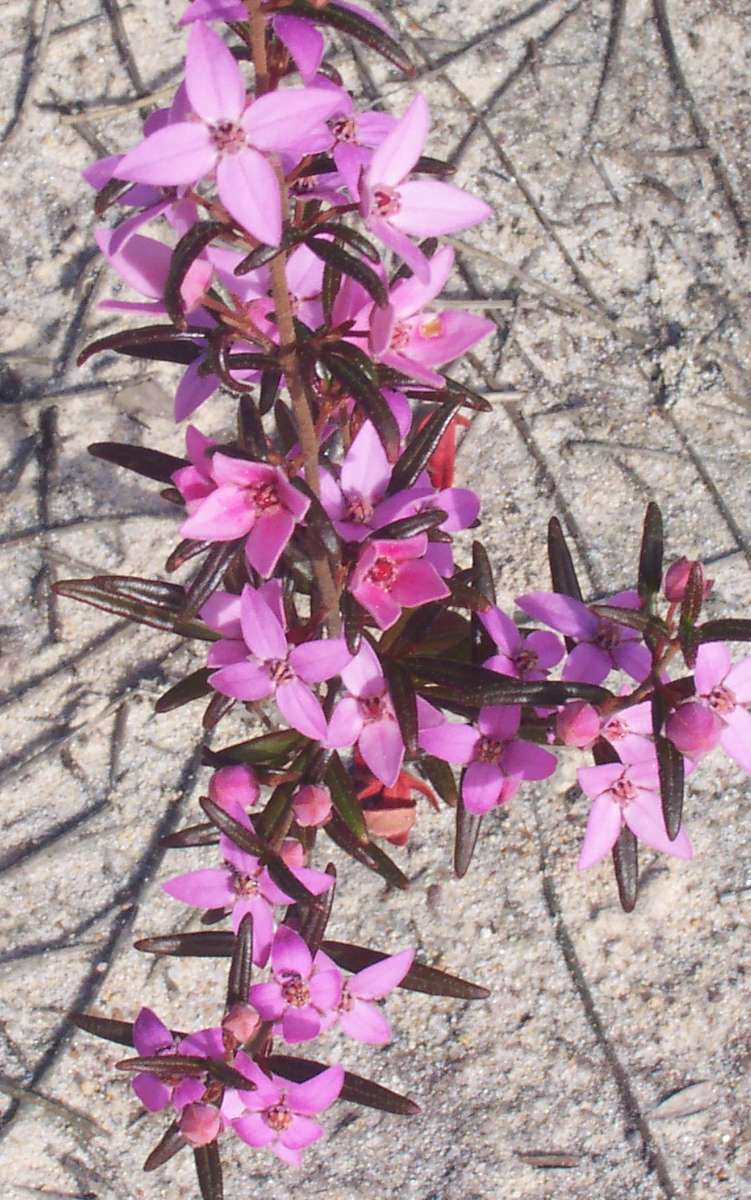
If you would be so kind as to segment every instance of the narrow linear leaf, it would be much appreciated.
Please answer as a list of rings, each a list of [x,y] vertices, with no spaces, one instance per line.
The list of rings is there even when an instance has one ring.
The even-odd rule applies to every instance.
[[[133,1034],[133,1023],[124,1021],[107,1018],[88,1013],[70,1012],[67,1019],[80,1029],[99,1038],[118,1044],[130,1047],[134,1047]]]
[[[190,268],[206,247],[215,239],[227,231],[227,227],[221,223],[212,221],[197,221],[178,241],[172,253],[164,291],[164,300],[168,314],[178,330],[183,331],[187,326],[185,315],[185,304],[181,293],[181,289]]]
[[[454,846],[454,871],[457,878],[462,878],[466,875],[473,857],[483,818],[479,815],[471,813],[466,809],[460,792],[459,800],[456,810],[455,837]]]
[[[378,386],[370,380],[364,371],[338,354],[324,352],[322,360],[334,378],[361,407],[374,426],[390,461],[394,461],[399,455],[400,435],[396,420]]]
[[[247,1005],[252,972],[253,924],[251,913],[246,913],[241,922],[235,937],[227,988],[226,1009],[230,1010],[236,1004]]]
[[[145,477],[164,484],[171,484],[174,472],[188,465],[188,461],[153,449],[113,442],[91,443],[87,448],[89,454],[96,458],[124,468]]]
[[[275,246],[267,245],[258,246],[247,255],[235,268],[233,273],[237,276],[242,276],[269,263],[281,254],[302,242],[308,235],[308,229],[288,229],[284,231],[280,244]]]
[[[193,618],[214,592],[222,586],[225,574],[234,556],[243,547],[244,539],[216,543],[208,552],[198,570],[186,589],[184,602],[180,611],[180,617],[185,620]]]
[[[726,618],[705,622],[697,631],[699,644],[717,641],[731,641],[746,642],[751,641],[751,620],[739,618]]]
[[[130,1059],[122,1060],[115,1064],[117,1070],[138,1073],[142,1071],[147,1071],[156,1075],[160,1078],[180,1078],[201,1077],[207,1073],[211,1060],[203,1057],[176,1054],[174,1055],[158,1055],[138,1056]]]
[[[160,838],[159,845],[162,849],[183,848],[210,845],[217,845],[219,841],[219,833],[213,824],[207,822],[187,827]]]
[[[418,159],[412,172],[433,175],[440,178],[445,178],[453,176],[456,172],[456,166],[448,162],[431,156],[421,155]]]
[[[601,604],[592,604],[589,609],[599,616],[613,622],[636,630],[643,634],[658,635],[669,638],[670,632],[667,626],[661,619],[646,612],[624,608],[615,605]]]
[[[451,807],[455,808],[458,802],[458,791],[454,774],[449,764],[428,754],[422,754],[418,764],[421,773],[441,799]]]
[[[258,410],[261,417],[267,415],[275,405],[283,373],[277,369],[269,369],[264,371],[260,386],[258,405]]]
[[[165,562],[165,570],[171,574],[186,562],[209,550],[212,544],[211,542],[200,541],[192,539],[182,539],[169,555]],[[182,496],[179,501],[182,503]]]
[[[692,565],[687,581],[684,594],[681,604],[679,620],[679,638],[682,652],[687,665],[692,668],[695,666],[700,636],[696,626],[704,602],[704,576],[702,566],[698,561]]]
[[[638,571],[638,590],[640,598],[648,605],[659,591],[662,581],[663,555],[664,547],[662,514],[658,505],[651,501],[647,507],[644,521]]]
[[[329,3],[326,7],[321,8],[304,0],[295,0],[284,9],[286,15],[302,17],[317,24],[329,25],[339,31],[355,38],[374,50],[404,73],[408,78],[415,74],[415,67],[402,48],[380,24],[368,19],[363,12],[340,8],[334,3]]]
[[[297,476],[293,481],[293,486],[304,495],[311,503],[305,518],[306,527],[314,530],[326,552],[331,558],[335,559],[339,556],[341,543],[331,520],[321,502],[302,476]]]
[[[637,839],[628,827],[624,825],[618,839],[613,847],[612,855],[615,874],[621,906],[624,912],[631,913],[635,907],[638,890],[638,856]]]
[[[323,262],[330,265],[339,273],[354,279],[370,296],[378,307],[385,308],[389,302],[389,295],[385,284],[371,266],[336,243],[319,237],[309,237],[306,242],[307,247]]]
[[[553,591],[583,601],[583,597],[570,551],[560,521],[554,516],[549,520],[547,546]]]
[[[286,763],[301,749],[307,739],[295,730],[285,729],[265,734],[258,737],[217,750],[206,750],[204,760],[208,765],[219,766],[238,764],[250,764],[260,766],[274,766]]]
[[[345,1072],[343,1087],[339,1098],[351,1102],[399,1115],[418,1115],[421,1110],[415,1102],[365,1078],[350,1072]],[[326,1069],[325,1065],[316,1061],[282,1054],[273,1054],[259,1062],[259,1066],[294,1082],[304,1083]]]
[[[436,508],[423,511],[412,516],[398,519],[374,531],[371,537],[379,539],[398,540],[415,536],[436,528],[446,520],[448,515],[445,511]]]
[[[223,1200],[224,1196],[222,1167],[218,1143],[214,1141],[206,1145],[193,1148],[196,1173],[202,1200]]]
[[[485,999],[491,994],[488,988],[466,981],[435,968],[419,963],[414,963],[398,986],[403,989],[427,994],[446,996],[467,1000]],[[325,939],[322,943],[322,948],[334,961],[340,967],[351,972],[357,972],[389,957],[388,953],[347,943]]]
[[[314,232],[319,235],[330,234],[338,240],[343,241],[351,246],[372,263],[377,264],[381,261],[381,256],[377,247],[367,238],[363,236],[360,232],[340,223],[330,222],[324,222],[314,227]]]
[[[338,815],[334,815],[323,827],[324,832],[341,849],[356,861],[378,874],[390,885],[401,890],[407,890],[410,886],[409,881],[405,875],[381,848],[373,843],[364,846],[353,836]]]
[[[241,449],[259,459],[265,458],[267,453],[267,441],[258,408],[254,400],[249,395],[242,395],[238,402],[237,420],[238,430],[238,443]]]
[[[417,698],[414,686],[408,672],[402,664],[392,657],[385,657],[380,661],[387,684],[407,756],[413,756],[417,751],[418,728],[417,705]]]
[[[133,947],[140,952],[155,954],[161,957],[167,956],[209,958],[228,958],[232,956],[235,943],[235,935],[230,931],[224,930],[220,931],[206,930],[179,934],[159,935],[137,940]]]
[[[675,839],[680,829],[683,809],[685,764],[683,756],[670,740],[659,735],[655,740],[661,794],[662,812],[668,837],[671,841]]]
[[[478,392],[467,385],[443,374],[445,385],[445,392],[448,393],[447,399],[459,399],[463,407],[468,407],[474,411],[485,412],[492,412],[493,408],[492,403]]]
[[[174,1121],[169,1127],[158,1144],[151,1152],[144,1163],[143,1170],[149,1172],[156,1170],[167,1162],[184,1147],[189,1144],[180,1132],[178,1121]]]
[[[560,705],[571,699],[581,699],[597,704],[612,696],[606,689],[591,684],[563,681],[523,682],[503,677],[485,668],[469,663],[445,659],[439,660],[413,656],[404,661],[418,687],[428,684],[436,685],[429,694],[439,698],[444,697],[475,708],[490,704],[513,704]]]
[[[461,404],[456,400],[443,404],[433,412],[423,426],[410,441],[394,467],[386,494],[391,495],[412,486],[425,468],[446,430],[459,410]]]
[[[291,821],[292,809],[292,798],[297,785],[291,782],[279,785],[275,788],[262,811],[254,819],[254,826],[261,838],[275,845],[279,844],[277,838],[284,837]]]
[[[357,799],[349,773],[344,766],[338,753],[334,751],[329,761],[325,776],[325,782],[330,792],[334,808],[351,835],[361,846],[369,843],[369,837],[362,809]]]
[[[176,331],[172,324],[146,326],[117,332],[98,339],[86,346],[75,361],[80,367],[97,353],[109,351],[147,360],[163,361],[188,365],[194,362],[206,349],[207,330],[196,330]]]
[[[211,631],[202,621],[181,619],[171,603],[167,601],[149,603],[133,599],[125,586],[117,588],[118,577],[94,577],[88,580],[60,580],[52,586],[57,595],[75,599],[120,617],[164,631],[205,641],[216,641],[220,635]]]
[[[336,869],[333,863],[328,863],[325,870],[334,880],[334,885],[323,895],[324,905],[318,908],[307,905],[297,904],[288,910],[289,923],[294,927],[306,943],[313,958],[321,946],[332,909],[336,888]]]
[[[157,700],[154,707],[157,713],[161,714],[171,711],[204,697],[212,691],[208,678],[211,673],[210,669],[201,668],[178,682],[161,695]]]

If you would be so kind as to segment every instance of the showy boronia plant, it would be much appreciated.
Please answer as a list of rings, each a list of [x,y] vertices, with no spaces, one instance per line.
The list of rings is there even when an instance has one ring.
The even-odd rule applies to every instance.
[[[185,583],[115,576],[61,582],[58,591],[132,620],[208,644],[206,664],[160,697],[159,713],[208,697],[203,726],[211,730],[237,705],[254,721],[260,708],[273,731],[204,755],[211,768],[201,821],[164,839],[165,847],[207,847],[206,867],[172,877],[163,887],[175,900],[204,911],[203,924],[230,927],[147,938],[140,951],[230,959],[227,997],[212,1028],[175,1033],[146,1006],[129,1023],[78,1012],[72,1019],[85,1030],[136,1050],[120,1064],[147,1110],[169,1112],[167,1127],[145,1165],[151,1170],[190,1145],[205,1200],[222,1196],[219,1142],[232,1134],[294,1166],[324,1132],[316,1117],[339,1098],[405,1115],[419,1111],[413,1102],[342,1068],[287,1052],[336,1026],[349,1037],[380,1046],[392,1036],[378,1001],[395,987],[467,999],[487,996],[486,989],[415,962],[411,948],[393,954],[325,938],[336,873],[308,866],[323,837],[398,889],[409,883],[376,838],[403,845],[416,818],[416,793],[456,809],[455,873],[466,873],[483,815],[510,802],[525,781],[552,777],[561,746],[590,753],[578,782],[592,802],[578,867],[592,867],[611,852],[621,904],[630,912],[637,894],[637,839],[666,854],[690,859],[692,848],[681,821],[684,774],[718,744],[751,771],[751,656],[733,665],[725,641],[749,641],[751,621],[699,619],[710,582],[699,563],[680,558],[663,577],[661,515],[655,503],[647,509],[635,588],[593,605],[584,601],[560,525],[552,518],[548,544],[553,590],[519,596],[518,607],[538,627],[521,627],[496,606],[491,567],[481,541],[474,541],[470,565],[454,564],[452,534],[478,525],[479,498],[452,483],[454,437],[463,410],[487,409],[486,400],[439,369],[493,332],[490,320],[434,305],[454,262],[442,236],[484,221],[488,206],[445,180],[451,169],[428,155],[428,106],[419,92],[401,115],[359,110],[324,56],[323,27],[358,38],[409,75],[411,64],[381,19],[344,0],[193,0],[182,19],[188,31],[185,76],[169,108],[150,113],[139,145],[88,168],[98,214],[119,214],[97,234],[101,250],[120,277],[146,300],[104,302],[108,309],[149,314],[150,323],[96,340],[80,359],[105,351],[183,365],[174,417],[188,419],[219,388],[238,397],[237,436],[222,444],[189,424],[185,457],[113,443],[91,445],[93,455],[159,482],[183,524],[165,569],[191,571]]]

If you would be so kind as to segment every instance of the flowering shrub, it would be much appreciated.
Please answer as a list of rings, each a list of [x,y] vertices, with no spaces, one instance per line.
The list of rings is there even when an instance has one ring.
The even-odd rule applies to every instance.
[[[456,808],[455,868],[467,872],[482,818],[556,770],[558,749],[571,746],[593,760],[578,771],[581,790],[592,802],[578,866],[583,871],[612,853],[621,904],[630,912],[638,894],[637,840],[679,859],[693,855],[682,819],[684,776],[717,745],[751,771],[751,657],[734,664],[725,642],[751,639],[751,621],[699,619],[710,586],[699,563],[680,559],[663,575],[662,519],[655,503],[647,509],[635,589],[587,605],[558,521],[548,527],[552,590],[518,597],[523,626],[496,606],[491,564],[479,540],[466,567],[454,562],[452,535],[478,525],[479,497],[452,484],[456,429],[487,401],[441,369],[493,331],[489,320],[434,306],[453,266],[453,251],[437,239],[485,220],[488,206],[446,180],[451,168],[429,156],[429,109],[419,93],[403,114],[359,113],[324,54],[323,27],[359,38],[409,74],[403,50],[379,18],[344,0],[193,0],[182,18],[189,30],[184,79],[169,108],[148,116],[141,143],[88,169],[99,216],[115,212],[115,225],[98,231],[98,245],[122,280],[146,300],[104,302],[109,309],[152,314],[158,322],[107,335],[80,356],[110,351],[184,366],[174,402],[177,421],[194,414],[219,387],[238,397],[237,435],[223,444],[189,424],[182,459],[156,450],[97,442],[91,453],[162,484],[164,499],[182,514],[181,540],[165,560],[168,573],[200,560],[185,584],[110,575],[61,582],[56,590],[114,613],[207,644],[205,666],[172,687],[156,704],[160,713],[205,698],[204,727],[213,728],[237,705],[252,718],[259,704],[272,714],[272,731],[204,754],[213,771],[201,804],[204,820],[164,839],[165,847],[219,847],[208,866],[172,877],[162,886],[175,901],[201,910],[209,929],[147,938],[137,948],[156,954],[226,957],[230,964],[226,1000],[217,1026],[188,1033],[172,1031],[146,1006],[129,1023],[74,1013],[81,1028],[135,1049],[120,1064],[147,1110],[171,1112],[171,1122],[145,1165],[156,1169],[184,1146],[192,1147],[203,1197],[222,1196],[219,1141],[230,1133],[294,1166],[324,1131],[317,1117],[339,1098],[404,1115],[419,1111],[414,1102],[335,1065],[285,1052],[335,1030],[367,1044],[385,1045],[393,1032],[380,1002],[396,987],[466,999],[482,999],[487,990],[414,961],[413,949],[375,950],[325,938],[337,875],[310,865],[320,838],[328,837],[352,859],[401,889],[409,882],[376,838],[403,846],[417,817],[417,796]]]

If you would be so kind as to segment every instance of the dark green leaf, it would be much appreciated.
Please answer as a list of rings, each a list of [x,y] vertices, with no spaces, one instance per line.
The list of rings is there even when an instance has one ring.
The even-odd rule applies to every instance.
[[[415,74],[415,69],[409,57],[398,43],[378,25],[367,19],[365,14],[338,7],[335,3],[329,3],[324,9],[303,0],[294,0],[284,8],[285,15],[302,17],[316,24],[328,25],[345,34],[354,37],[378,53],[409,77]]]
[[[635,907],[638,890],[638,858],[637,839],[628,827],[624,825],[612,851],[613,862],[620,901],[623,911],[630,913]]]
[[[306,741],[303,734],[291,729],[282,729],[239,743],[217,750],[206,750],[204,761],[209,765],[218,767],[236,764],[250,764],[256,766],[277,766],[287,763],[302,747]]]
[[[258,405],[259,414],[263,416],[267,415],[273,407],[276,400],[282,377],[282,372],[277,369],[264,371],[261,382]]]
[[[404,890],[409,888],[409,880],[397,866],[381,848],[373,843],[362,845],[350,832],[338,815],[334,815],[323,827],[324,832],[346,853],[356,861],[378,874],[391,886]]]
[[[97,1037],[125,1046],[133,1047],[133,1023],[103,1017],[88,1013],[72,1012],[68,1014],[68,1020],[82,1030]]]
[[[194,1155],[195,1167],[202,1200],[223,1200],[224,1196],[222,1168],[218,1142],[214,1141],[206,1145],[195,1147],[193,1151]]]
[[[287,921],[296,929],[307,945],[313,958],[320,947],[330,916],[336,889],[336,870],[334,864],[330,863],[326,867],[326,872],[334,879],[334,883],[323,896],[323,906],[317,907],[306,905],[297,904],[288,910]]]
[[[57,595],[73,598],[120,617],[164,631],[171,632],[180,636],[214,642],[220,637],[199,620],[184,620],[175,609],[174,603],[167,598],[151,602],[134,598],[128,585],[133,582],[128,577],[100,576],[85,580],[61,580],[54,585],[54,590]]]
[[[338,752],[333,752],[329,761],[325,776],[325,782],[330,792],[333,806],[351,835],[361,844],[366,845],[369,840],[367,829],[361,806],[356,797],[350,776],[342,763]]]
[[[419,963],[414,963],[398,986],[403,989],[432,995],[447,996],[463,1000],[484,999],[490,995],[489,989],[453,976],[436,968]],[[341,969],[356,973],[391,956],[387,953],[351,944],[325,939],[321,947]]]
[[[237,420],[238,424],[238,443],[240,448],[255,458],[261,460],[266,457],[267,449],[267,442],[258,407],[252,398],[247,395],[243,395],[238,402]]]
[[[592,604],[589,609],[600,617],[636,630],[645,635],[669,637],[670,632],[664,622],[659,618],[644,611],[629,609],[616,605],[602,604]]]
[[[412,516],[398,519],[374,531],[372,537],[376,539],[387,539],[400,540],[419,535],[437,527],[447,519],[448,514],[442,510],[436,508],[425,510]]]
[[[122,1060],[115,1064],[117,1070],[138,1073],[142,1071],[147,1071],[156,1075],[160,1078],[181,1078],[202,1077],[207,1073],[209,1062],[205,1057],[177,1054],[167,1055],[138,1056],[130,1059]]]
[[[460,408],[460,404],[457,400],[443,404],[434,411],[426,422],[410,441],[394,467],[386,495],[392,495],[412,486],[418,477],[425,469],[441,438]]]
[[[233,273],[238,276],[242,276],[265,265],[281,254],[302,242],[308,236],[309,230],[288,228],[284,232],[280,244],[275,246],[267,245],[261,245],[250,252],[235,268]]]
[[[330,222],[324,222],[314,227],[313,232],[317,235],[330,234],[337,239],[349,244],[360,254],[374,264],[378,264],[381,260],[380,253],[375,245],[358,231],[340,223]]]
[[[208,551],[212,544],[211,542],[199,541],[192,539],[182,539],[172,551],[165,562],[165,571],[171,573],[195,557]]]
[[[404,744],[407,756],[413,756],[417,751],[418,724],[416,692],[408,672],[402,664],[393,658],[387,657],[381,660],[382,669],[388,686],[391,699]]]
[[[379,275],[361,259],[350,253],[334,242],[317,237],[309,237],[305,243],[315,255],[325,263],[329,264],[339,273],[350,277],[360,284],[380,308],[386,307],[389,302],[388,290]]]
[[[549,522],[547,547],[553,590],[558,593],[583,601],[583,597],[578,581],[572,557],[560,523],[557,517],[552,517]]]
[[[296,788],[296,783],[286,782],[275,788],[262,811],[254,819],[254,825],[260,837],[273,844],[278,845],[278,838],[283,838],[291,822],[292,798]]]
[[[97,458],[132,471],[144,477],[166,484],[171,483],[174,472],[188,465],[188,461],[150,448],[112,442],[92,443],[87,448],[89,453]]]
[[[188,272],[195,261],[212,241],[227,231],[226,226],[218,222],[208,221],[197,221],[179,240],[173,251],[164,291],[164,300],[168,314],[178,330],[183,331],[187,326],[184,301],[181,293],[181,289]]]
[[[644,521],[638,572],[638,588],[639,596],[645,604],[650,605],[653,598],[660,590],[662,579],[663,551],[663,524],[661,510],[656,503],[650,502],[647,507]]]
[[[293,486],[305,496],[311,503],[305,518],[306,527],[315,531],[325,551],[332,558],[339,556],[341,543],[332,522],[320,500],[301,476],[297,476],[293,481]]]
[[[440,699],[445,698],[470,707],[480,707],[491,704],[527,704],[557,706],[571,699],[581,699],[597,705],[612,695],[605,689],[591,684],[562,681],[523,682],[501,676],[491,670],[464,662],[446,659],[438,660],[412,655],[404,663],[421,691],[427,685],[434,685],[426,695]]]
[[[180,613],[182,619],[193,619],[205,603],[222,585],[226,573],[235,554],[242,553],[244,539],[215,543],[206,555],[201,565],[185,591],[185,598]]]
[[[422,754],[418,764],[421,773],[441,799],[451,807],[455,808],[458,802],[458,793],[454,774],[449,764],[428,754]]]
[[[751,641],[751,620],[739,618],[726,618],[705,622],[697,631],[699,643],[705,643],[719,641],[731,641],[746,642]]]
[[[695,666],[700,636],[696,628],[696,624],[702,609],[704,598],[704,575],[701,563],[694,562],[689,573],[680,610],[679,625],[679,636],[682,652],[687,665],[692,668]]]
[[[662,736],[657,736],[655,742],[658,766],[663,817],[668,836],[671,841],[675,839],[680,829],[683,805],[685,764],[683,756],[670,740]]]
[[[332,263],[326,263],[324,268],[321,291],[321,300],[325,325],[330,327],[333,323],[333,316],[335,303],[342,284],[342,276]]]
[[[456,173],[456,166],[446,161],[429,156],[421,155],[418,159],[413,169],[413,173],[422,173],[432,175],[441,178],[450,177]]]
[[[158,1144],[151,1152],[144,1163],[143,1170],[148,1173],[157,1169],[163,1165],[188,1143],[179,1130],[179,1123],[176,1119],[169,1127]]]
[[[132,357],[190,365],[206,350],[207,329],[178,331],[170,324],[140,327],[107,335],[89,344],[79,355],[76,361],[79,367],[97,353],[111,351]]]
[[[227,1012],[236,1004],[246,1005],[248,1001],[252,970],[253,926],[253,920],[250,913],[246,913],[243,917],[235,937],[232,957],[228,979],[226,1006]]]
[[[455,837],[454,848],[454,871],[457,878],[463,878],[469,869],[477,841],[483,817],[469,812],[465,807],[460,793],[456,811]]]
[[[162,957],[167,956],[209,958],[230,958],[234,950],[236,936],[229,930],[218,931],[209,930],[165,935],[159,935],[137,940],[133,947],[140,952],[149,953]]]
[[[171,711],[204,697],[212,691],[208,680],[211,670],[206,668],[201,668],[178,682],[161,695],[157,700],[154,707],[156,712],[161,714]]]
[[[219,833],[213,824],[207,822],[188,827],[164,836],[159,841],[159,846],[164,849],[181,848],[186,848],[198,846],[215,845],[219,844]]]
[[[371,1081],[350,1072],[345,1072],[343,1087],[339,1099],[399,1115],[419,1115],[420,1109],[411,1099],[399,1095]],[[314,1061],[282,1054],[273,1054],[258,1062],[262,1069],[270,1071],[290,1081],[302,1083],[314,1077],[326,1068],[324,1064]]]
[[[339,354],[323,353],[322,360],[333,377],[362,408],[374,426],[390,461],[394,461],[398,457],[400,442],[400,433],[394,416],[379,388],[360,367],[347,360]]]
[[[478,392],[466,385],[444,374],[445,390],[449,395],[445,399],[453,400],[458,399],[463,407],[468,407],[475,411],[486,412],[492,412],[492,404]]]

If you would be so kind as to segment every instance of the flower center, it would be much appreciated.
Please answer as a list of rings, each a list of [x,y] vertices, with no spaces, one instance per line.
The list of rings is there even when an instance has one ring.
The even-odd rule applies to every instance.
[[[293,1119],[293,1115],[284,1103],[281,1102],[266,1110],[263,1115],[266,1124],[276,1132],[281,1133],[288,1129],[291,1124]]]
[[[401,210],[401,203],[400,196],[398,191],[385,185],[380,185],[374,189],[373,198],[373,203],[377,215],[381,217],[386,217],[395,215]]]
[[[259,889],[257,876],[245,874],[232,868],[232,886],[237,895],[241,897],[247,897],[256,895]]]
[[[347,518],[355,522],[366,523],[372,517],[374,509],[372,504],[365,497],[354,495],[346,496],[346,512]]]
[[[610,794],[613,800],[623,808],[632,802],[636,797],[637,792],[635,787],[626,777],[621,777],[610,787]]]
[[[711,709],[719,715],[726,715],[732,712],[736,708],[737,704],[736,698],[733,692],[723,685],[718,685],[708,694],[708,702]]]
[[[382,695],[359,700],[361,714],[366,722],[377,721],[392,717],[386,698]]]
[[[622,639],[622,633],[618,626],[612,622],[604,621],[600,625],[593,640],[595,645],[606,651],[611,651],[619,645]]]
[[[396,580],[398,575],[398,568],[396,563],[392,560],[386,557],[378,557],[368,572],[367,578],[370,582],[386,591],[392,587]]]
[[[251,485],[246,489],[248,505],[256,510],[257,515],[261,515],[279,509],[281,506],[276,485],[273,481]]]
[[[287,1004],[296,1008],[302,1008],[308,1005],[310,1001],[310,992],[309,988],[299,975],[294,975],[287,980],[282,987],[282,995]]]
[[[337,142],[353,143],[357,143],[357,126],[354,118],[350,117],[346,118],[340,118],[329,123],[329,127],[334,137]]]
[[[497,764],[504,749],[504,743],[491,737],[483,736],[480,739],[475,748],[474,757],[475,761],[486,763],[493,763]]]
[[[396,321],[391,336],[389,348],[396,352],[404,350],[408,346],[410,335],[410,330],[408,325],[402,321]]]
[[[538,661],[538,656],[534,651],[527,648],[524,648],[517,653],[513,660],[516,667],[521,675],[528,671],[537,667]]]
[[[246,134],[242,127],[231,121],[225,121],[219,123],[212,128],[211,137],[213,143],[220,154],[237,154],[246,148],[247,144]]]
[[[614,717],[607,724],[603,729],[603,733],[609,741],[618,740],[626,736],[626,728],[618,718]]]
[[[354,999],[350,994],[347,982],[344,982],[342,988],[340,999],[337,1007],[339,1012],[349,1012],[352,1010],[354,1003]]]
[[[436,313],[430,315],[427,319],[420,324],[419,329],[420,335],[427,339],[433,339],[441,337],[443,333],[443,320],[440,314]]]
[[[285,658],[280,660],[270,660],[266,665],[273,682],[278,685],[294,678],[294,673]]]

